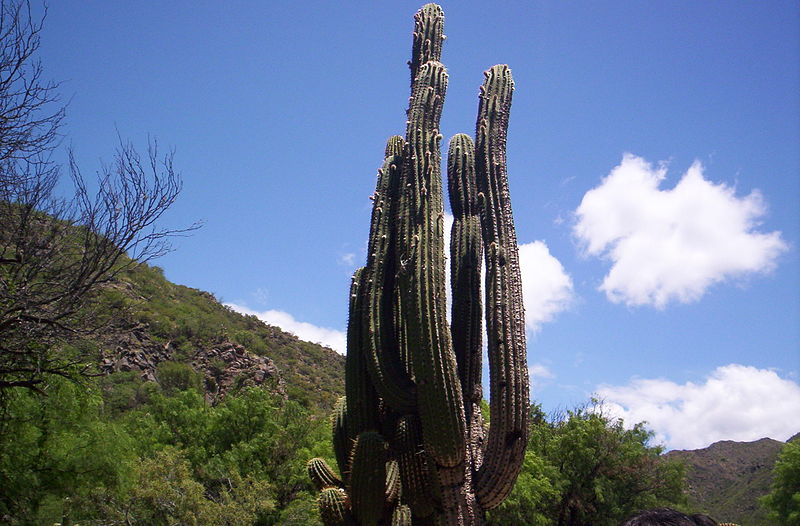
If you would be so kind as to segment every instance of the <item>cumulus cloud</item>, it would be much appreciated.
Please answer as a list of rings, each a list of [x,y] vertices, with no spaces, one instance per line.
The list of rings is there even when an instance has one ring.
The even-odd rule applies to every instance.
[[[597,391],[598,398],[603,401],[603,408],[611,415],[622,418],[629,426],[644,420],[655,433],[656,440],[671,449],[698,449],[720,440],[751,441],[766,437],[784,441],[800,430],[800,384],[781,378],[775,371],[737,364],[731,364],[716,368],[702,383],[689,382],[682,384],[663,379],[635,379],[625,386],[601,386]]]
[[[544,240],[519,245],[519,257],[526,317],[526,328],[532,332],[538,331],[543,323],[553,321],[556,315],[569,307],[573,299],[573,282],[559,261],[550,252]],[[453,216],[445,212],[445,247],[449,247]],[[485,284],[485,263],[481,266],[482,272],[481,282]],[[448,309],[451,304],[450,290],[448,285]],[[447,268],[447,283],[450,278],[449,262]]]
[[[539,330],[541,324],[552,321],[557,314],[567,309],[573,300],[573,282],[561,264],[550,252],[546,244],[542,240],[519,245],[519,253],[525,311],[526,325],[527,329],[534,332]]]
[[[662,308],[672,301],[689,302],[698,300],[712,284],[734,277],[767,272],[775,267],[776,259],[787,247],[779,231],[766,233],[755,231],[767,209],[757,189],[743,197],[736,197],[734,188],[705,180],[701,163],[695,161],[673,189],[659,189],[667,173],[664,165],[656,167],[639,157],[627,153],[599,186],[587,192],[577,210],[574,234],[583,245],[587,254],[608,259],[613,264],[600,287],[610,301],[634,306],[649,305]]]
[[[346,353],[346,336],[345,332],[329,328],[320,327],[307,322],[296,320],[291,314],[277,310],[256,311],[243,306],[231,303],[225,303],[226,306],[237,312],[247,315],[254,315],[261,320],[270,325],[276,326],[295,335],[302,340],[321,344],[330,348],[341,354]]]
[[[555,374],[546,366],[542,364],[539,363],[529,366],[529,377],[532,379],[550,379],[555,378]]]

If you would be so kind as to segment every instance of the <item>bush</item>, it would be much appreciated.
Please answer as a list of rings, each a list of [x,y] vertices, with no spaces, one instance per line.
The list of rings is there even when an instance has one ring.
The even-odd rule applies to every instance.
[[[773,469],[773,481],[771,491],[762,501],[762,505],[770,511],[770,517],[778,523],[787,526],[800,526],[800,439],[796,439],[785,444]]]
[[[164,392],[169,394],[190,389],[194,389],[203,393],[203,375],[194,370],[190,365],[183,363],[171,361],[159,363],[156,370],[156,375],[159,384]]]

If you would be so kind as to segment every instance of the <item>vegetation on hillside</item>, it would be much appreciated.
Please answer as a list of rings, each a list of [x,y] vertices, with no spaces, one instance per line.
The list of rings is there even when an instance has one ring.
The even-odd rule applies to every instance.
[[[197,350],[228,342],[239,344],[251,353],[267,357],[274,362],[284,383],[285,393],[293,401],[326,413],[331,410],[337,398],[343,394],[343,357],[331,350],[314,343],[306,342],[276,327],[267,325],[255,317],[239,314],[222,305],[209,293],[172,283],[165,279],[160,268],[146,265],[139,265],[120,274],[115,285],[104,289],[98,301],[104,305],[102,311],[117,313],[116,325],[120,330],[139,325],[145,325],[147,334],[155,341],[166,346],[172,361],[189,362]],[[106,348],[113,348],[115,331],[111,331],[111,337],[106,338]]]
[[[773,470],[773,479],[771,491],[761,502],[768,509],[770,519],[774,520],[776,524],[787,526],[800,526],[800,440],[796,436],[784,445]]]
[[[748,442],[721,441],[702,449],[687,451],[672,451],[667,454],[668,458],[685,463],[687,470],[687,486],[688,508],[694,511],[706,513],[717,519],[752,526],[783,526],[782,522],[775,523],[768,518],[767,510],[759,504],[759,498],[768,493],[772,479],[772,469],[783,445],[780,441],[764,438],[756,441]]]
[[[116,373],[90,385],[80,385],[62,378],[48,383],[46,395],[19,389],[10,393],[6,416],[0,423],[0,523],[18,525],[38,525],[71,520],[80,524],[153,526],[181,524],[252,525],[289,524],[312,525],[317,523],[315,504],[305,472],[305,461],[310,455],[331,458],[328,420],[311,414],[294,401],[288,401],[257,388],[247,388],[212,407],[194,387],[184,388],[193,371],[184,366],[184,375],[173,373],[165,386],[140,380],[132,373]]]
[[[522,471],[510,496],[500,507],[490,513],[489,525],[523,524],[534,526],[615,526],[634,512],[658,506],[681,505],[686,501],[683,492],[684,470],[682,463],[663,459],[661,447],[648,445],[652,435],[641,423],[627,430],[621,421],[604,415],[600,406],[590,405],[547,417],[537,405],[532,408],[531,434]]]

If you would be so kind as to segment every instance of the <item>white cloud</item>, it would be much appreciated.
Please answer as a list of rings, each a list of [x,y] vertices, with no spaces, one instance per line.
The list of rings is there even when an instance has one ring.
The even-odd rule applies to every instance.
[[[539,363],[529,366],[529,377],[532,379],[538,378],[543,379],[551,379],[555,378],[555,374],[546,366],[542,364]]]
[[[343,266],[350,267],[354,267],[355,263],[356,254],[351,252],[342,254],[338,257],[338,264]]]
[[[656,435],[656,441],[663,443],[670,449],[698,449],[720,440],[751,441],[766,437],[784,441],[800,430],[800,385],[779,376],[774,371],[736,364],[716,368],[702,383],[679,384],[663,379],[635,379],[625,386],[601,386],[597,391],[597,396],[604,403],[603,408],[613,416],[623,418],[628,426],[645,420]]]
[[[307,322],[298,321],[291,314],[277,310],[256,311],[233,303],[225,303],[224,305],[239,313],[247,315],[253,315],[268,324],[279,327],[284,330],[293,334],[302,340],[321,344],[330,348],[341,354],[346,353],[346,336],[345,332],[329,328],[320,327]]]
[[[519,245],[519,254],[525,310],[526,326],[528,330],[535,332],[539,330],[541,324],[552,321],[558,313],[568,308],[573,298],[573,284],[571,279],[557,259],[551,255],[547,246],[542,240]]]
[[[612,266],[600,287],[609,300],[633,306],[648,305],[662,308],[672,301],[689,302],[698,300],[711,285],[729,278],[770,271],[774,268],[777,256],[787,249],[780,232],[762,233],[754,230],[767,209],[757,189],[742,198],[736,196],[734,188],[704,180],[702,164],[695,162],[672,190],[659,188],[667,173],[663,164],[657,168],[641,158],[627,153],[599,186],[587,192],[576,212],[577,220],[573,233],[584,246],[587,254],[611,260]]]

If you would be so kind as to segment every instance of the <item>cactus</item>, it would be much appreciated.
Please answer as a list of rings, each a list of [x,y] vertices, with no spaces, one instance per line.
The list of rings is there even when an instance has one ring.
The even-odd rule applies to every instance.
[[[321,489],[320,508],[326,524],[344,520],[364,525],[416,524],[483,525],[485,511],[499,505],[512,489],[522,464],[527,438],[528,388],[525,333],[518,252],[508,189],[505,146],[513,83],[508,65],[494,66],[487,71],[480,93],[475,140],[458,133],[449,143],[447,167],[448,187],[454,219],[450,245],[452,317],[447,319],[443,197],[439,125],[449,77],[441,61],[444,14],[439,6],[429,3],[416,13],[410,66],[412,81],[405,135],[388,139],[374,194],[366,265],[355,273],[351,287],[347,341],[346,396],[334,412],[334,448],[342,480],[321,459],[309,462],[309,474]],[[486,266],[485,316],[488,339],[491,423],[486,430],[480,406],[483,397],[481,380],[482,326],[481,275],[482,257]]]
[[[400,505],[395,508],[392,517],[391,526],[412,526],[411,516],[411,512],[409,507],[404,505]]]
[[[329,487],[322,490],[319,495],[318,500],[318,504],[322,521],[325,526],[348,526],[354,524],[349,509],[348,511],[346,500],[347,496],[344,490],[340,488]]]
[[[342,487],[343,485],[342,481],[338,478],[325,460],[320,458],[313,458],[307,462],[307,469],[309,476],[317,490],[321,490],[328,487]]]

